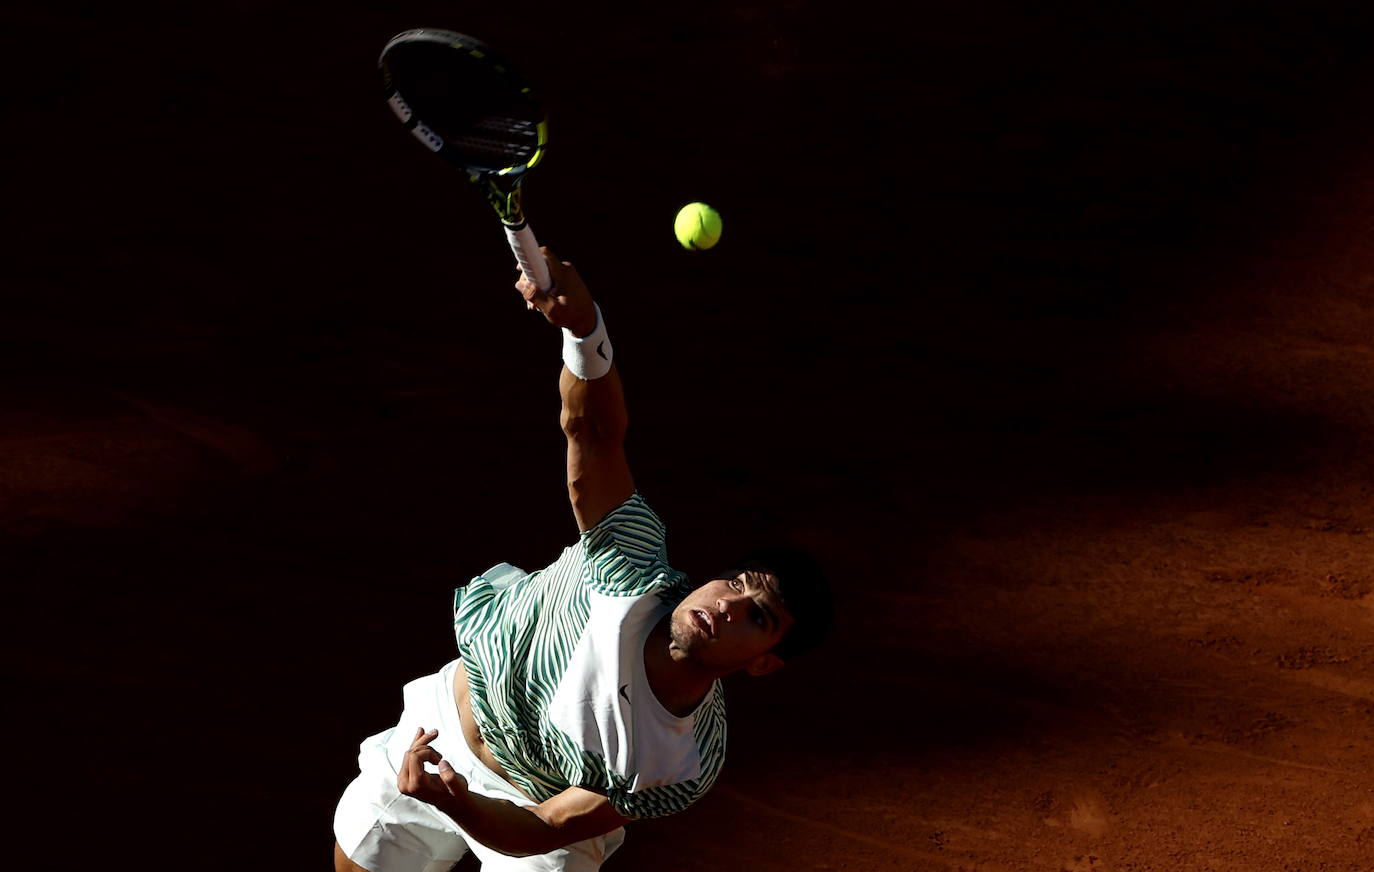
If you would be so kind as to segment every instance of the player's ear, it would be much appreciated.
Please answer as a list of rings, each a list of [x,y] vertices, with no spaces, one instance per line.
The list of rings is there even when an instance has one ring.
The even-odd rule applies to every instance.
[[[785,665],[785,660],[770,652],[755,657],[744,669],[750,675],[756,677],[766,675],[776,671]]]

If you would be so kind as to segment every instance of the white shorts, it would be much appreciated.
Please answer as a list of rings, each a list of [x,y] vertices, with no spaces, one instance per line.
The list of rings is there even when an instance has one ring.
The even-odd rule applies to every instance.
[[[624,842],[624,828],[541,855],[517,858],[495,852],[468,836],[454,820],[433,806],[397,791],[397,770],[413,740],[417,726],[440,731],[432,746],[467,780],[470,791],[492,798],[507,800],[524,808],[536,803],[479,761],[464,741],[452,685],[460,661],[454,660],[437,673],[408,683],[403,690],[404,707],[398,725],[360,743],[359,774],[344,791],[335,813],[334,830],[338,845],[352,861],[373,872],[445,872],[471,849],[481,862],[484,872],[593,872]],[[432,764],[425,764],[429,771],[438,771]]]

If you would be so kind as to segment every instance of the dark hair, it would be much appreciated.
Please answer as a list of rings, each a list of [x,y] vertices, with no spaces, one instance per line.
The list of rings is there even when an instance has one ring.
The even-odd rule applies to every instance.
[[[733,578],[746,570],[767,572],[777,579],[779,596],[796,621],[771,652],[786,661],[817,647],[828,634],[833,623],[833,600],[828,580],[818,560],[807,552],[791,546],[778,545],[751,551],[735,563],[738,568],[716,577]]]

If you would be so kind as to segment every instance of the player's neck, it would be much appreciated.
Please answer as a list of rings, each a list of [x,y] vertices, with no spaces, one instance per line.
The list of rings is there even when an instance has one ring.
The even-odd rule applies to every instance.
[[[655,696],[666,710],[678,717],[684,717],[694,711],[709,691],[717,676],[703,672],[689,660],[674,658],[671,651],[670,614],[658,622],[645,640],[644,661],[648,683]]]

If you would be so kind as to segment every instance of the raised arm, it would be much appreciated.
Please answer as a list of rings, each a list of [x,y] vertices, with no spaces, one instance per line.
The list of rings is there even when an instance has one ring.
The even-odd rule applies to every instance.
[[[560,261],[547,249],[542,249],[555,285],[546,294],[523,278],[515,283],[530,308],[539,310],[550,323],[564,329],[565,339],[565,365],[559,379],[562,401],[561,424],[567,440],[567,483],[570,500],[579,529],[585,532],[633,494],[634,484],[625,454],[624,443],[628,419],[620,377],[614,363],[605,368],[612,354],[594,301],[572,264]],[[577,362],[578,355],[585,356],[592,364],[586,367]],[[580,369],[585,378],[575,373],[572,368]]]

